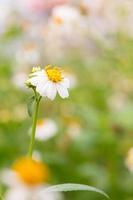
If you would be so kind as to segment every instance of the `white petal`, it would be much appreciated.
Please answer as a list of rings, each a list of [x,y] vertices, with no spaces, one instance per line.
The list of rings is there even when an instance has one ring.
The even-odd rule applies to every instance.
[[[4,199],[7,200],[28,200],[29,196],[29,194],[28,190],[27,190],[22,187],[21,189],[21,187],[17,188],[19,187],[15,187],[12,189],[8,190],[8,192],[6,194]]]
[[[58,129],[56,124],[53,120],[49,119],[44,119],[44,124],[40,125],[37,125],[36,132],[36,136],[35,134],[36,139],[41,140],[39,141],[43,140],[45,141],[55,136],[57,132]]]
[[[19,181],[17,174],[16,176],[16,172],[15,174],[12,170],[6,169],[2,171],[0,175],[0,178],[3,183],[8,186],[12,187],[16,186],[20,184],[20,179]]]
[[[33,77],[28,80],[31,84],[31,85],[36,86],[38,84],[39,80],[37,76],[36,76],[34,77]]]
[[[63,199],[63,194],[59,192],[53,193],[55,192],[47,192],[43,191],[47,188],[44,186],[41,187],[37,189],[39,190],[36,189],[36,191],[37,199],[42,200],[63,200],[64,198]]]
[[[59,95],[63,98],[67,98],[69,95],[67,88],[63,87],[61,84],[57,84],[57,88]]]
[[[47,76],[44,70],[41,70],[41,71],[33,73],[32,75],[33,75],[29,80],[29,81],[33,86],[37,86],[37,85],[46,81],[47,80],[48,80]]]
[[[36,88],[36,91],[42,96],[46,96],[46,89],[48,85],[48,80],[44,80],[44,79],[39,83],[38,84]]]
[[[70,87],[70,83],[69,79],[65,78],[61,81],[61,83],[64,87],[69,88]]]
[[[38,71],[31,74],[34,76],[45,76],[45,72],[46,71],[42,70],[40,71]]]
[[[54,100],[54,99],[56,96],[57,91],[56,86],[56,84],[50,81],[49,80],[47,86],[46,91],[46,95],[49,99]]]

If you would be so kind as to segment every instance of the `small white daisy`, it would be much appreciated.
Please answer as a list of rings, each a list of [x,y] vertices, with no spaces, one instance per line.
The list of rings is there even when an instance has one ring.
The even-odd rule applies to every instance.
[[[48,166],[40,162],[42,161],[31,160],[28,158],[24,158],[20,159],[14,164],[13,169],[7,169],[3,170],[0,176],[2,183],[6,185],[8,187],[7,191],[4,196],[4,200],[62,200],[63,198],[62,193],[58,192],[55,193],[51,192],[45,192],[45,190],[48,186],[46,182],[49,176],[49,170]]]
[[[53,9],[52,14],[52,20],[54,24],[59,25],[64,25],[68,24],[69,25],[79,21],[80,17],[81,18],[80,14],[76,8],[70,6],[66,6],[66,5],[64,6],[58,6]]]
[[[56,124],[53,120],[49,119],[39,119],[37,122],[36,132],[36,136],[35,134],[36,139],[41,141],[42,140],[46,141],[47,140],[53,137],[57,133],[57,129],[58,129]]]
[[[48,65],[43,69],[39,70],[41,69],[36,70],[34,69],[33,74],[32,72],[28,80],[28,83],[36,87],[36,91],[42,96],[48,97],[49,99],[54,100],[54,99],[56,96],[57,92],[63,98],[67,98],[69,95],[68,90],[70,83],[69,85],[69,80],[66,78],[65,78],[61,69],[55,66],[55,67]]]

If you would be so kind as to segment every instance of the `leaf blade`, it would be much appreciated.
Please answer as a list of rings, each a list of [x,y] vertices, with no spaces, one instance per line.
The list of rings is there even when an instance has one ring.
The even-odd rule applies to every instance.
[[[27,107],[28,115],[31,117],[33,113],[33,105],[35,101],[35,96],[32,96],[29,100],[27,104]]]
[[[91,186],[80,184],[70,183],[66,183],[68,184],[63,184],[55,185],[48,187],[45,189],[45,192],[63,192],[78,191],[88,191],[95,192],[101,194],[107,198],[109,198],[109,197],[106,193],[101,190]]]

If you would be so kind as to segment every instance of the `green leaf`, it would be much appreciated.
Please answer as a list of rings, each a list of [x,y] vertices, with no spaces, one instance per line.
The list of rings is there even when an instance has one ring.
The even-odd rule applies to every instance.
[[[101,190],[91,186],[80,184],[79,184],[71,183],[73,184],[69,183],[67,184],[63,184],[55,185],[48,187],[43,191],[46,192],[62,192],[77,191],[89,191],[99,193],[106,197],[107,198],[109,198],[109,196]]]
[[[32,116],[33,112],[33,106],[36,98],[34,97],[36,96],[32,96],[29,100],[27,104],[27,110],[30,117]]]

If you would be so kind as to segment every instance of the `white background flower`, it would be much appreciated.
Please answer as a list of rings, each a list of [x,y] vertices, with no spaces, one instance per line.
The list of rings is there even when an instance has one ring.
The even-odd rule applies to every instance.
[[[6,170],[3,171],[1,177],[2,182],[9,187],[9,188],[6,193],[4,199],[7,200],[62,200],[63,198],[62,194],[58,192],[54,193],[48,192],[44,193],[45,188],[46,190],[47,185],[42,185],[44,184],[33,186],[29,186],[23,183],[19,178],[16,173],[15,173],[11,170],[6,169]]]
[[[36,139],[40,140],[44,140],[44,141],[49,139],[56,135],[58,127],[57,129],[57,127],[56,123],[51,119],[39,119],[37,123],[36,132],[36,136],[35,134]]]
[[[57,25],[64,25],[68,24],[69,25],[77,22],[80,17],[81,17],[79,12],[78,11],[78,10],[73,7],[69,6],[57,6],[59,7],[55,7],[53,10],[52,15],[53,24],[54,23]],[[61,23],[58,23],[59,22]]]

